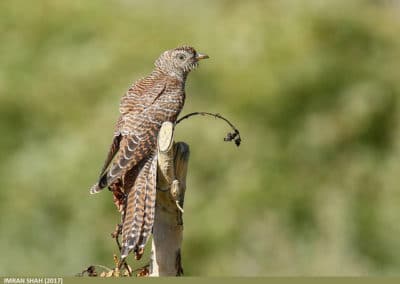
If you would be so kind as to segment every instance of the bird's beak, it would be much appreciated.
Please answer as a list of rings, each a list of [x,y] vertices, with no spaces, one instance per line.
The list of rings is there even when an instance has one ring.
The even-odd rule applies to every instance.
[[[197,53],[196,58],[198,60],[207,59],[210,57],[208,55],[200,53]]]

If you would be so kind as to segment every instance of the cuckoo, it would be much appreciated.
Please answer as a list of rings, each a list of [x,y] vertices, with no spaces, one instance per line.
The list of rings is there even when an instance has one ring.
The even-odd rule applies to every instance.
[[[139,259],[143,253],[145,245],[151,234],[155,213],[157,169],[157,136],[163,121],[175,122],[184,105],[185,99],[185,84],[188,74],[198,66],[200,60],[208,58],[206,54],[198,53],[193,47],[183,46],[164,52],[155,62],[155,68],[148,76],[135,82],[121,99],[119,110],[120,114],[116,124],[113,140],[98,181],[90,190],[91,195],[108,187],[114,194],[114,200],[122,214],[122,229],[121,260],[125,259],[132,250],[135,254],[135,258]]]

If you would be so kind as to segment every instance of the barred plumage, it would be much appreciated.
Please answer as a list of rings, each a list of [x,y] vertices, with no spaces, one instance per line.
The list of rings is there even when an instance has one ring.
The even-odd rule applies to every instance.
[[[185,83],[188,73],[197,67],[200,59],[209,58],[207,56],[196,52],[194,48],[187,46],[183,46],[163,53],[155,62],[155,68],[150,75],[134,83],[121,100],[120,107],[120,116],[117,121],[113,140],[98,182],[90,189],[90,193],[96,193],[108,186],[113,192],[116,200],[125,194],[126,200],[121,209],[123,222],[122,231],[122,238],[121,259],[125,258],[132,250],[136,252],[136,257],[140,258],[151,232],[154,220],[156,192],[157,158],[157,136],[162,123],[166,121],[175,122],[184,105],[185,97]]]

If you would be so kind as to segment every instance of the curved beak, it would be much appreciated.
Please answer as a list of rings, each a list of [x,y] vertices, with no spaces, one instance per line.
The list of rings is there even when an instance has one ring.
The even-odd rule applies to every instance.
[[[196,58],[198,60],[207,59],[210,57],[208,55],[200,53],[197,53]]]

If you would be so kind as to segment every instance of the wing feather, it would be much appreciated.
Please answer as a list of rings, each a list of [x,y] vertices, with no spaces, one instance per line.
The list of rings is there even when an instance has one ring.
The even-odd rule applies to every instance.
[[[96,193],[118,180],[122,178],[127,171],[136,165],[154,149],[156,138],[154,134],[156,129],[160,127],[161,124],[151,118],[152,113],[149,108],[165,90],[166,83],[164,79],[157,80],[151,75],[134,84],[123,97],[120,104],[120,110],[121,114],[117,122],[113,142],[101,172],[99,180],[90,190],[91,195]]]

